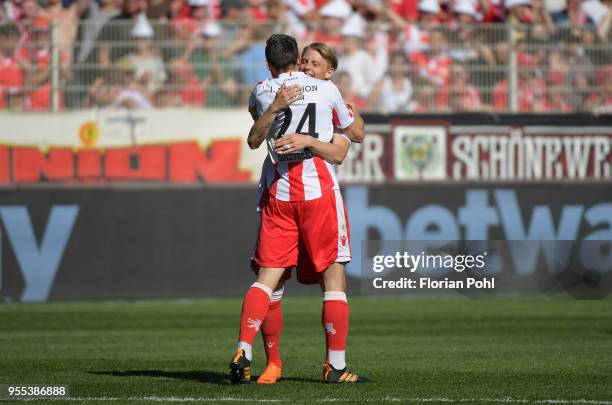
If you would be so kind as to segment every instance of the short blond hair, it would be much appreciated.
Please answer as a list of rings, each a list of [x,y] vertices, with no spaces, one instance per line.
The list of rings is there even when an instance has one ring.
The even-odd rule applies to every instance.
[[[302,54],[306,52],[306,50],[310,49],[319,53],[324,60],[335,70],[337,69],[338,65],[338,60],[333,49],[324,43],[318,42],[314,42],[304,48]]]

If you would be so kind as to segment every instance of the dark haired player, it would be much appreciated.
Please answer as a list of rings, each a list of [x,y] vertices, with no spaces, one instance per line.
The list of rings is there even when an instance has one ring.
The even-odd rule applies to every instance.
[[[349,143],[340,144],[331,142],[333,135],[333,116],[337,116],[336,123],[350,137],[363,138],[363,125],[355,122],[334,83],[313,78],[297,71],[298,61],[297,43],[291,36],[276,34],[268,39],[266,46],[266,59],[273,78],[259,83],[251,95],[250,106],[255,107],[258,118],[249,135],[248,143],[254,149],[267,139],[269,165],[264,177],[268,195],[261,199],[262,216],[254,261],[260,267],[257,280],[246,293],[242,308],[240,335],[237,353],[229,366],[232,382],[241,383],[250,382],[250,366],[252,354],[252,343],[267,313],[271,297],[279,282],[287,277],[286,269],[297,266],[298,258],[298,247],[301,242],[318,276],[324,295],[323,320],[327,333],[328,352],[324,370],[324,381],[329,382],[360,382],[364,380],[347,368],[344,360],[349,313],[345,290],[344,263],[350,261],[347,220],[332,162],[344,159]],[[277,91],[282,87],[298,84],[302,91],[293,93],[294,100],[290,108],[281,109],[275,101]],[[283,135],[290,133],[304,134],[308,136],[292,136],[282,139]]]

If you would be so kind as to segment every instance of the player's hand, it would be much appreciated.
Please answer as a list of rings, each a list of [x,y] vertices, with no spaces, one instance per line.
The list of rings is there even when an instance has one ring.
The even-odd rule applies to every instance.
[[[275,141],[275,151],[279,154],[283,154],[294,153],[303,149],[310,146],[314,140],[313,136],[293,133],[286,135]]]
[[[345,103],[348,109],[353,113],[357,111],[357,108],[354,102],[345,100]]]
[[[277,92],[275,99],[272,104],[272,108],[274,108],[274,111],[279,111],[287,108],[291,104],[299,99],[302,95],[302,86],[295,84],[290,86],[286,86],[284,82],[283,84]]]

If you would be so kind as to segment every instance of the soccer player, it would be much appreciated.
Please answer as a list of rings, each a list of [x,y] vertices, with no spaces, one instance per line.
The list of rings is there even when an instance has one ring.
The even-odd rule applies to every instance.
[[[338,90],[333,83],[312,78],[298,71],[298,53],[296,40],[288,35],[276,34],[268,39],[266,46],[266,59],[273,78],[258,84],[252,94],[250,105],[256,107],[258,118],[249,135],[248,144],[257,149],[266,138],[272,170],[265,172],[265,188],[269,195],[261,200],[262,206],[261,222],[254,259],[260,267],[257,280],[246,293],[242,308],[240,334],[237,353],[230,364],[230,376],[234,383],[250,383],[250,367],[252,356],[252,343],[267,313],[273,291],[286,275],[286,269],[296,267],[298,260],[298,247],[301,242],[311,261],[315,272],[320,274],[320,284],[324,292],[323,322],[327,333],[327,358],[324,368],[324,382],[363,382],[362,378],[350,371],[345,365],[345,356],[349,311],[345,290],[344,264],[350,260],[346,215],[334,170],[331,162],[342,161],[348,149],[348,142],[341,144],[331,142],[333,135],[333,114],[337,116],[338,126],[350,136],[363,138],[363,126],[357,123],[344,103]],[[301,90],[291,94],[293,103],[290,108],[281,110],[275,97],[279,88],[294,84],[300,85]],[[282,139],[286,133],[296,133]]]
[[[273,293],[266,318],[262,322],[261,329],[264,346],[267,358],[267,364],[266,368],[257,381],[258,384],[274,384],[280,379],[282,372],[282,361],[280,357],[280,337],[283,326],[283,317],[281,303],[284,290],[284,281],[281,281]],[[310,76],[323,80],[330,80],[339,64],[332,49],[324,43],[312,43],[303,49],[299,70]],[[313,269],[313,265],[303,247],[298,251],[298,265],[296,269],[299,282],[303,284],[315,284],[319,282],[317,273]],[[354,137],[350,139],[340,131],[335,133],[331,142],[335,144],[343,144],[348,142],[349,147],[352,141],[359,143],[363,141],[362,133],[348,133]],[[282,88],[277,93],[277,97],[286,102],[280,108],[285,108],[289,106],[291,96],[286,95],[291,89]],[[358,125],[363,126],[363,119],[352,104],[347,103],[353,114]],[[267,160],[262,173],[269,169],[267,165],[272,164]],[[282,154],[282,142],[276,145],[281,148]],[[255,121],[258,117],[253,110]],[[252,264],[253,269],[257,269],[256,264]],[[263,179],[259,184],[264,184]],[[293,135],[285,135],[290,138]]]

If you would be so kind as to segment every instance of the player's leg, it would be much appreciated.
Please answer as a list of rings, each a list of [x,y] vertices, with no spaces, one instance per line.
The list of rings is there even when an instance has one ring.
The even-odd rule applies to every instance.
[[[363,378],[352,372],[346,365],[345,355],[349,325],[349,306],[346,295],[346,279],[343,263],[334,263],[321,274],[321,286],[323,293],[322,323],[326,336],[326,361],[323,372],[324,381],[328,383],[349,383],[364,382]]]
[[[278,283],[285,273],[285,268],[260,268],[257,281],[251,285],[246,294],[243,303],[241,315],[240,329],[238,346],[236,354],[230,363],[230,378],[233,383],[246,383],[250,382],[250,365],[252,358],[252,344],[267,314],[272,294]]]
[[[343,369],[346,365],[345,361],[346,343],[349,325],[349,308],[346,293],[346,285],[344,276],[344,266],[339,263],[334,263],[325,271],[321,274],[320,283],[323,294],[322,325],[326,335],[326,363],[331,365],[337,369]]]
[[[238,347],[236,354],[230,363],[230,377],[233,383],[243,383],[250,382],[250,364],[252,357],[252,344],[268,312],[273,292],[284,277],[286,268],[296,266],[297,259],[298,230],[294,218],[293,208],[290,203],[270,199],[263,209],[257,243],[253,259],[254,263],[260,267],[256,282],[250,287],[245,296],[242,309]]]
[[[304,216],[305,220],[301,229],[303,239],[315,268],[320,274],[320,283],[324,297],[322,316],[322,322],[326,336],[326,362],[324,368],[324,381],[329,382],[360,382],[364,380],[346,368],[345,355],[349,324],[349,307],[346,295],[346,279],[343,265],[351,259],[348,222],[341,195],[338,189],[324,193],[323,197],[303,206],[309,211]],[[317,230],[317,234],[313,234],[311,230]]]
[[[281,301],[284,290],[284,283],[282,280],[272,294],[267,314],[261,326],[262,336],[267,359],[267,367],[257,381],[258,384],[274,384],[281,378],[282,370],[282,361],[280,357],[280,338],[283,326],[283,315],[281,305]]]

